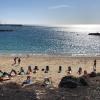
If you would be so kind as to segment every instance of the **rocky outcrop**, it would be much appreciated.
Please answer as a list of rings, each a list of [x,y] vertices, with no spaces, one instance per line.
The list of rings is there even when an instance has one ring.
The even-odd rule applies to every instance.
[[[100,33],[90,33],[87,35],[95,35],[100,36]]]
[[[37,100],[36,97],[36,95],[34,91],[29,91],[25,89],[22,89],[21,86],[15,83],[5,83],[7,84],[0,85],[0,100]]]
[[[63,77],[59,85],[59,87],[64,88],[76,88],[78,85],[77,81],[74,77],[70,76],[67,76]]]

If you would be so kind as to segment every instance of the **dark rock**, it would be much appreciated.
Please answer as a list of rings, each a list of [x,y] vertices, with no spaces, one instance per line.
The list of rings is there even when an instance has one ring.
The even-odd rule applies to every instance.
[[[79,79],[79,83],[83,86],[88,86],[88,83],[84,77],[80,77]]]
[[[100,76],[100,73],[96,73],[96,76]]]
[[[2,85],[8,89],[21,89],[21,86],[19,84],[12,82],[11,82],[7,84]]]
[[[100,33],[90,33],[87,35],[95,35],[100,36]]]
[[[60,88],[76,88],[78,86],[76,78],[75,78],[71,76],[65,76],[67,77],[63,77],[59,85]]]
[[[18,84],[14,83],[5,83],[7,84],[0,85],[0,100],[37,100],[36,95],[37,94],[33,91],[29,91],[26,89],[21,88]]]
[[[92,77],[96,77],[96,72],[91,72],[89,76]]]

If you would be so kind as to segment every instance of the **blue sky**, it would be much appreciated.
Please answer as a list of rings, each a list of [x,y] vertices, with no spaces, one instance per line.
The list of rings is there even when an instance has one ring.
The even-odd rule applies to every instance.
[[[0,23],[9,23],[26,24],[31,24],[54,25],[79,24],[99,24],[100,22],[100,0],[0,0]]]

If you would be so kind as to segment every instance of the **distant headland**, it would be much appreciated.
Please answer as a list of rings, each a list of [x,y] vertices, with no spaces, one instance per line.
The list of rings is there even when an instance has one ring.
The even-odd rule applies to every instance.
[[[98,33],[90,33],[87,35],[93,35],[100,36],[100,33],[96,32]]]
[[[0,24],[0,26],[24,26],[21,24]]]
[[[7,27],[22,27],[24,25],[20,24],[0,24],[1,29],[0,27],[0,32],[10,32],[14,31],[14,29],[10,29]]]

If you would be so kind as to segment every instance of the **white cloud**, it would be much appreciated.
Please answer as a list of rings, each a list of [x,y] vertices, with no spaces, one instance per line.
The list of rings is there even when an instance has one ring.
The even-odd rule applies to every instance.
[[[67,5],[58,5],[50,7],[47,9],[56,9],[65,8],[69,8],[71,6]]]

